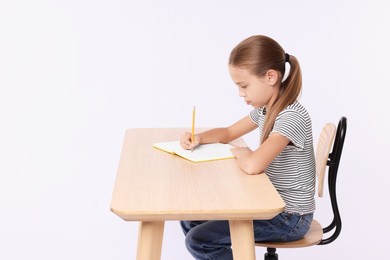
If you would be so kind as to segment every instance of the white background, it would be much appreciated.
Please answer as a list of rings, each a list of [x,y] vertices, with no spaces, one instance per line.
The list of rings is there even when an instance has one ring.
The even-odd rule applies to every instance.
[[[250,110],[239,97],[237,89],[231,81],[227,69],[227,60],[231,49],[243,39],[254,34],[264,34],[272,37],[300,61],[303,73],[304,85],[301,101],[311,113],[315,137],[326,121],[338,122],[340,116],[348,116],[348,130],[338,178],[338,196],[344,225],[340,237],[333,244],[302,249],[279,250],[281,259],[372,259],[386,256],[389,228],[387,215],[389,178],[388,155],[389,138],[388,97],[390,2],[385,0],[315,1],[212,1],[208,0],[190,1],[171,0],[161,1],[90,0],[30,1],[0,0],[0,259],[8,260],[25,259],[116,259],[135,259],[138,223],[123,221],[110,211],[110,202],[125,128],[134,127],[189,127],[191,120],[192,105],[197,105],[197,126],[225,126],[246,115]],[[184,246],[184,238],[177,222],[166,222],[162,259],[191,259]],[[328,197],[318,202],[317,218],[327,221]],[[252,134],[246,137],[248,144],[255,148],[258,137]],[[258,259],[263,259],[264,248],[256,248]]]

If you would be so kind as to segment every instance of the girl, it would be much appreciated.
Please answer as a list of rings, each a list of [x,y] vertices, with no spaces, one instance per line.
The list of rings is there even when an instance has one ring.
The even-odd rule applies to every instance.
[[[218,142],[227,143],[248,133],[256,128],[260,129],[260,145],[254,152],[247,147],[236,147],[231,150],[237,160],[239,167],[248,174],[259,174],[265,172],[286,204],[285,210],[271,220],[254,220],[254,231],[255,241],[291,241],[301,239],[309,229],[315,208],[314,196],[315,182],[315,167],[312,134],[311,120],[306,110],[297,100],[301,91],[302,80],[300,67],[298,61],[294,56],[287,54],[277,42],[267,36],[257,35],[245,39],[232,50],[229,60],[229,71],[232,79],[238,87],[240,95],[248,105],[255,107],[250,114],[227,128],[218,128],[197,134],[191,143],[191,133],[185,133],[180,140],[182,147],[186,149],[192,149],[200,144]],[[195,259],[216,259],[220,260],[233,259],[228,221],[181,221],[181,225],[186,237],[185,242],[187,248]],[[283,82],[286,62],[290,64],[290,73]]]

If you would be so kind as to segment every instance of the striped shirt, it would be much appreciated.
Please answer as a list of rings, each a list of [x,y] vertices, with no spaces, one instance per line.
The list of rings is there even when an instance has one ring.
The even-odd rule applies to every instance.
[[[291,213],[305,214],[314,212],[315,208],[314,193],[315,195],[315,162],[313,145],[312,128],[310,116],[306,110],[298,101],[286,107],[276,118],[271,134],[276,132],[286,137],[290,140],[290,144],[271,162],[265,170],[265,172],[283,199],[286,205],[285,211]],[[254,123],[258,124],[261,137],[265,116],[265,108],[259,108],[251,111],[250,116]]]

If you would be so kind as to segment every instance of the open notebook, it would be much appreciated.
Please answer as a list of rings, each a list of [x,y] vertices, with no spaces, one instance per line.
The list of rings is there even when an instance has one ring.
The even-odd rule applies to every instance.
[[[179,141],[171,141],[167,142],[154,143],[153,147],[172,154],[176,155],[193,162],[203,162],[216,160],[229,159],[234,157],[230,150],[233,146],[229,144],[216,143],[208,144],[203,144],[196,147],[194,149],[192,152],[181,147]]]

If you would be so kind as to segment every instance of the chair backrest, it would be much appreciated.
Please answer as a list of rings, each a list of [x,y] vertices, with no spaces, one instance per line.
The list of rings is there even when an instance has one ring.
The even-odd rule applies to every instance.
[[[334,139],[336,132],[336,126],[332,123],[327,123],[323,127],[319,138],[315,155],[316,161],[316,172],[317,178],[318,196],[323,198],[323,191],[325,175],[327,164],[329,157],[330,151],[332,147]]]
[[[346,133],[347,127],[347,121],[346,117],[341,117],[337,127],[332,150],[330,154],[326,144],[329,144],[329,140],[333,140],[332,136],[332,132],[334,132],[334,127],[325,125],[320,137],[319,143],[317,147],[316,163],[319,163],[317,170],[317,177],[322,179],[318,179],[319,185],[322,185],[321,191],[319,187],[319,196],[322,196],[325,171],[326,166],[328,166],[328,186],[330,199],[333,212],[333,220],[327,227],[323,228],[324,234],[334,230],[333,234],[326,238],[322,239],[319,245],[324,245],[333,242],[340,234],[342,224],[337,202],[336,189],[336,183],[338,170]],[[319,150],[319,145],[324,147]],[[322,163],[326,161],[326,165]]]

